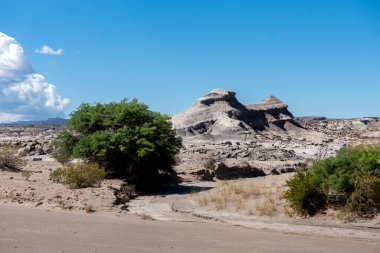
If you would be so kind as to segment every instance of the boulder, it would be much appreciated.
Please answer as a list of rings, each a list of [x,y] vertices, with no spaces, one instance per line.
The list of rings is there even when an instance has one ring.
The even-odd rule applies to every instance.
[[[258,168],[251,163],[247,161],[235,161],[227,160],[224,162],[222,162],[218,164],[215,170],[214,174],[217,179],[225,180],[249,177],[265,176],[266,174],[263,170]]]

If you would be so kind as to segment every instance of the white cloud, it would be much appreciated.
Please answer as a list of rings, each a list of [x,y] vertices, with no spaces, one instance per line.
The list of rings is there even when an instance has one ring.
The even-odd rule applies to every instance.
[[[50,117],[64,116],[63,111],[71,101],[67,98],[62,98],[56,91],[56,87],[47,81],[43,75],[34,72],[26,58],[22,47],[15,39],[5,34],[0,32],[0,117],[0,121],[9,121],[31,119],[44,119]]]
[[[0,82],[3,81],[13,80],[17,79],[27,73],[33,72],[33,69],[27,61],[24,55],[24,51],[22,47],[18,44],[14,38],[10,37],[5,34],[0,32]]]
[[[17,102],[18,101],[24,102],[32,106],[39,106],[43,104],[45,108],[55,110],[61,111],[69,104],[70,100],[66,98],[61,98],[61,96],[57,94],[55,86],[51,84],[46,82],[44,76],[37,74],[31,74],[26,76],[26,77],[23,81],[15,83],[3,89],[3,93],[9,100]]]
[[[12,122],[19,121],[25,119],[25,115],[19,114],[0,113],[0,122]]]
[[[43,45],[40,49],[36,49],[35,52],[36,53],[48,55],[61,55],[63,53],[63,49],[54,50],[48,46],[47,45]]]

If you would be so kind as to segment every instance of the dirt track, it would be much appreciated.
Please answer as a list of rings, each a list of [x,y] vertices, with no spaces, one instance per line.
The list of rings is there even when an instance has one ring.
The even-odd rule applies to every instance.
[[[72,212],[50,211],[20,207],[0,206],[0,252],[5,253],[20,252],[25,253],[36,252],[40,253],[49,252],[111,252],[238,252],[321,252],[326,253],[343,252],[347,253],[354,252],[376,253],[380,252],[380,243],[319,237],[315,237],[285,234],[277,232],[251,229],[227,225],[195,223],[153,221],[131,216],[118,217],[93,214],[81,214]]]

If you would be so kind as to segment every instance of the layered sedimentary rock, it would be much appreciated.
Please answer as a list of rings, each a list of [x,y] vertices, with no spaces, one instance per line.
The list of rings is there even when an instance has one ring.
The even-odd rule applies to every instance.
[[[219,89],[215,89],[199,99],[189,108],[183,112],[172,117],[173,126],[177,133],[182,136],[190,136],[217,137],[222,138],[241,137],[248,138],[258,132],[267,130],[272,131],[279,131],[298,130],[303,128],[293,120],[293,116],[288,110],[288,106],[277,98],[273,96],[268,97],[258,104],[242,105],[236,98],[235,92]]]

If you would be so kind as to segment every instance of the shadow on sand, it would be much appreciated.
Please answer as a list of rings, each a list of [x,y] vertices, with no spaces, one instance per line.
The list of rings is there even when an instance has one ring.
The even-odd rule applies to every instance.
[[[147,193],[143,195],[159,195],[163,196],[170,195],[176,195],[174,194],[182,195],[200,192],[209,190],[215,187],[205,187],[197,186],[177,185],[171,185],[169,186],[164,186],[158,191],[154,193]]]

